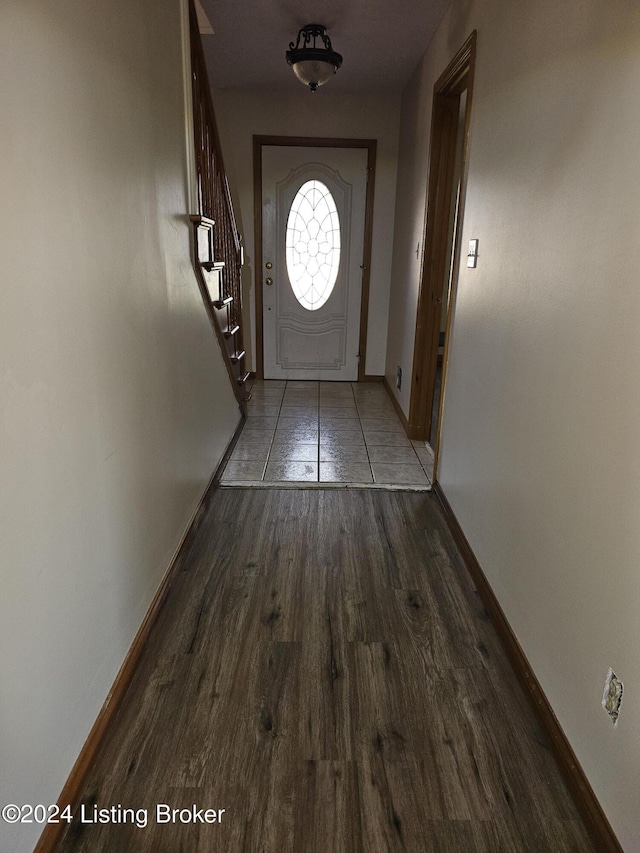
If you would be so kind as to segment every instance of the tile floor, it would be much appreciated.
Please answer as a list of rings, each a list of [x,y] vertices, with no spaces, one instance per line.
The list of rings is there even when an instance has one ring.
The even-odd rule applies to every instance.
[[[313,484],[383,488],[430,489],[433,471],[433,457],[430,447],[423,442],[413,442],[408,439],[383,383],[357,383],[265,380],[254,382],[245,425],[223,474],[222,484],[227,486]]]

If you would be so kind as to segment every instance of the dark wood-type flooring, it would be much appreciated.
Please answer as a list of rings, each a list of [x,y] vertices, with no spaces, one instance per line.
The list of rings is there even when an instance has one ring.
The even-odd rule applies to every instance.
[[[430,494],[345,490],[222,490],[217,491],[179,566],[175,582],[102,754],[88,777],[83,803],[150,810],[148,826],[72,824],[59,848],[64,851],[177,853],[255,851],[307,853],[409,851],[458,852],[589,851],[593,849],[537,724],[446,529],[435,500]],[[155,824],[155,803],[225,809],[221,824]]]

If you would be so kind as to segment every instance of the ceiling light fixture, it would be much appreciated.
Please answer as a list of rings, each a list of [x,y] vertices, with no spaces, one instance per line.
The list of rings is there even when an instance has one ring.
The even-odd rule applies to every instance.
[[[291,42],[286,53],[286,59],[297,78],[313,92],[320,86],[326,83],[340,67],[342,63],[342,56],[333,50],[325,27],[317,24],[309,24],[300,29],[295,43]],[[317,46],[320,39],[323,46]]]

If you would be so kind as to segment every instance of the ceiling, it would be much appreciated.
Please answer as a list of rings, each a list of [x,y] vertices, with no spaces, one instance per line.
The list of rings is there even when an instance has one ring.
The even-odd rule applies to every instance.
[[[314,23],[326,26],[334,50],[343,55],[343,66],[318,94],[396,94],[403,90],[452,0],[305,0],[199,0],[214,32],[202,36],[211,87],[259,91],[304,92],[286,62],[285,52],[303,25]]]

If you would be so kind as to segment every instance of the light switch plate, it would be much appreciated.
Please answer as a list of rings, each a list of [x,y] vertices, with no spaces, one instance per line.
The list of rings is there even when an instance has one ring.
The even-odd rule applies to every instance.
[[[473,239],[469,241],[469,247],[467,261],[467,268],[474,268],[477,266],[478,248],[479,239]]]

